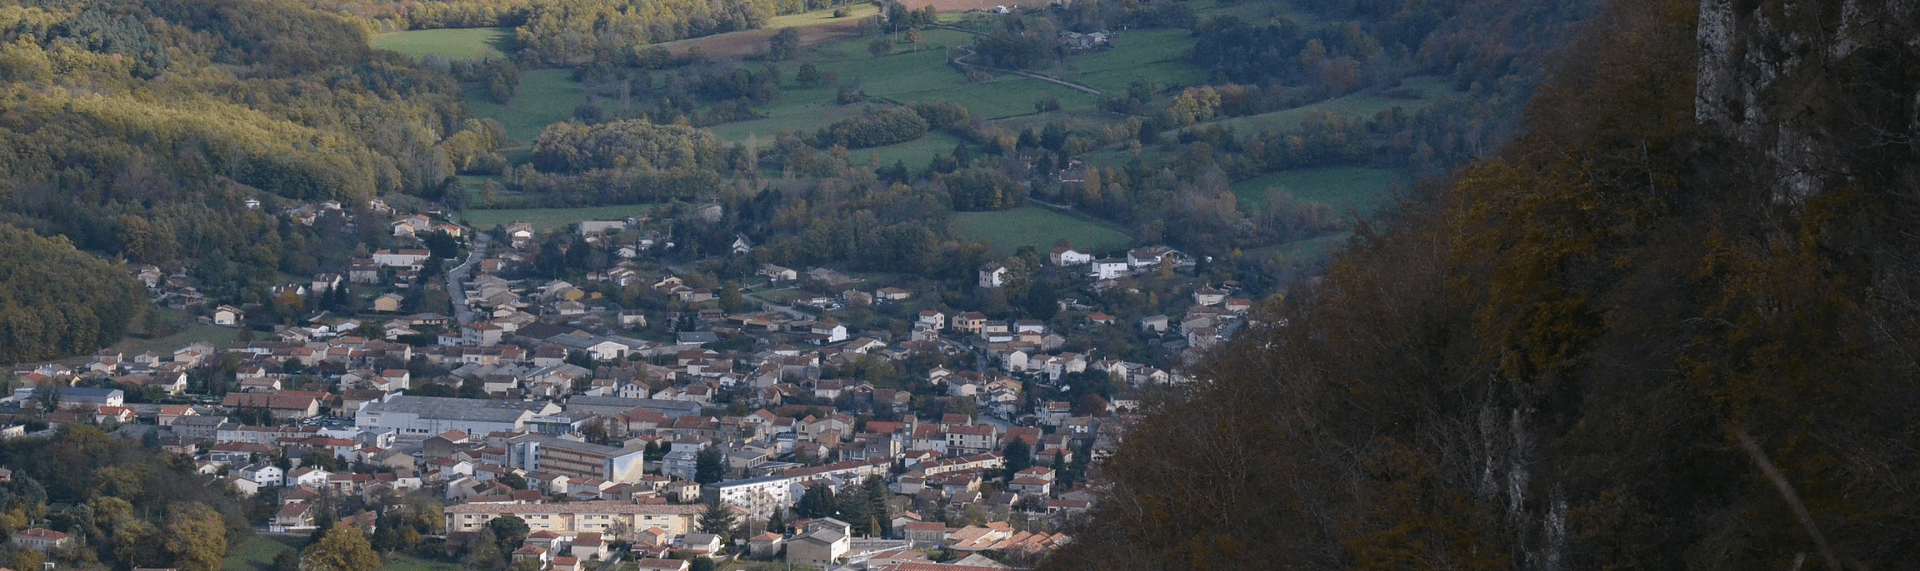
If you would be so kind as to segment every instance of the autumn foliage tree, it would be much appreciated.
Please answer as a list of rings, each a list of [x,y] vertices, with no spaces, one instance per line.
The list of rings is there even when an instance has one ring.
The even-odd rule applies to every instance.
[[[327,530],[319,541],[307,547],[303,552],[301,569],[313,571],[372,571],[380,566],[380,556],[373,548],[362,531],[356,528],[344,526],[337,526]]]
[[[1677,0],[1617,1],[1590,23],[1528,107],[1528,128],[1499,154],[1416,192],[1409,202],[1362,229],[1323,283],[1290,291],[1281,312],[1213,354],[1189,386],[1156,401],[1100,474],[1109,493],[1046,568],[1408,569],[1900,567],[1920,553],[1905,522],[1920,505],[1909,484],[1920,477],[1914,355],[1920,348],[1916,222],[1920,224],[1920,124],[1873,119],[1917,116],[1910,83],[1920,58],[1901,44],[1916,31],[1911,8],[1881,7],[1847,16],[1830,7],[1764,1],[1712,15],[1752,54],[1806,38],[1845,38],[1802,46],[1813,60],[1790,70],[1747,70],[1700,59],[1701,4]],[[1751,107],[1729,119],[1715,119],[1695,96],[1698,85],[1728,86]],[[1738,124],[1752,115],[1780,118],[1763,131]]]

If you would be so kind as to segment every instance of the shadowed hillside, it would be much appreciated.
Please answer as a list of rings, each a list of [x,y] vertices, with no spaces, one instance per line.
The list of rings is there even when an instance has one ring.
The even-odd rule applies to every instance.
[[[1556,65],[1528,109],[1528,129],[1494,157],[1435,184],[1358,238],[1321,286],[1296,289],[1264,330],[1216,352],[1194,386],[1163,401],[1135,427],[1104,475],[1112,487],[1072,545],[1047,563],[1050,569],[1302,569],[1895,568],[1910,565],[1920,547],[1915,527],[1919,388],[1913,382],[1920,346],[1920,235],[1920,148],[1915,93],[1920,57],[1902,43],[1916,34],[1915,3],[1819,3],[1629,0],[1613,3]]]

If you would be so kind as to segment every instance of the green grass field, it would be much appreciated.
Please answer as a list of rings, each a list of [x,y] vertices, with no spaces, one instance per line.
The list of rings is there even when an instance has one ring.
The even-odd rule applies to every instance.
[[[1351,232],[1338,232],[1327,235],[1244,251],[1246,259],[1264,261],[1269,260],[1278,253],[1282,265],[1299,268],[1317,265],[1325,261],[1334,253],[1347,246],[1351,236]]]
[[[385,49],[417,57],[428,55],[439,55],[449,60],[467,60],[506,59],[504,49],[514,33],[512,28],[497,27],[491,28],[440,29],[421,30],[384,34],[374,37],[370,45],[377,49]]]
[[[1409,175],[1399,170],[1358,168],[1320,168],[1294,170],[1272,173],[1235,184],[1232,191],[1249,210],[1263,206],[1268,199],[1270,190],[1279,189],[1292,194],[1296,200],[1320,202],[1331,206],[1337,214],[1344,215],[1350,211],[1365,215],[1379,206],[1388,189],[1396,185],[1404,186],[1410,183]]]
[[[571,71],[564,69],[543,69],[522,72],[516,95],[508,105],[499,105],[486,96],[483,85],[471,84],[464,86],[466,99],[472,111],[479,117],[493,119],[501,123],[509,137],[520,144],[530,144],[547,125],[572,118],[574,110],[582,99],[580,85],[572,79]]]
[[[970,43],[972,35],[952,30],[933,29],[926,32],[925,48],[875,58],[866,50],[866,37],[804,49],[800,58],[782,65],[788,72],[781,101],[759,109],[766,116],[755,120],[716,125],[709,128],[724,142],[746,142],[750,139],[767,146],[781,133],[816,131],[836,121],[863,113],[862,105],[838,105],[833,102],[838,85],[810,88],[799,87],[792,78],[793,70],[805,62],[834,73],[842,82],[854,81],[881,106],[887,100],[905,103],[924,101],[950,101],[967,107],[977,115],[994,118],[1035,114],[1034,102],[1056,96],[1067,109],[1087,111],[1094,107],[1093,96],[1030,78],[1003,76],[982,84],[967,84],[964,75],[945,65],[946,46]],[[943,133],[932,133],[923,139],[886,147],[852,151],[855,163],[866,163],[869,156],[877,154],[882,165],[903,161],[913,170],[922,169],[934,155],[948,153],[961,141]]]
[[[240,544],[231,547],[220,568],[224,571],[271,571],[273,558],[282,552],[292,550],[305,541],[305,536],[255,536]],[[455,564],[423,560],[408,554],[396,553],[380,567],[380,571],[456,571],[459,567]]]
[[[472,210],[460,213],[469,225],[477,230],[484,231],[516,221],[528,221],[540,232],[564,228],[584,220],[616,220],[649,212],[656,206],[649,204],[573,208]]]
[[[236,340],[239,334],[239,329],[199,323],[187,317],[182,317],[188,325],[178,333],[158,339],[146,339],[127,337],[113,347],[127,355],[138,355],[149,351],[168,356],[174,351],[197,342],[207,342],[218,348],[222,348]],[[184,312],[156,307],[150,307],[148,311],[162,311],[183,314]]]
[[[1028,206],[1005,211],[956,213],[954,226],[962,235],[972,239],[986,241],[1003,255],[1010,255],[1023,246],[1032,246],[1043,252],[1050,250],[1055,242],[1066,237],[1076,248],[1102,252],[1125,247],[1132,240],[1129,236],[1106,225],[1078,218],[1038,206]]]
[[[421,559],[409,554],[396,553],[380,567],[378,571],[457,571],[462,568],[452,563],[438,562]]]
[[[1185,29],[1129,31],[1121,34],[1113,49],[1072,56],[1066,59],[1066,71],[1055,75],[1110,93],[1124,93],[1134,80],[1162,86],[1175,85],[1195,85],[1205,82],[1205,72],[1178,61],[1195,43]]]
[[[1227,119],[1207,124],[1230,126],[1243,133],[1272,129],[1292,129],[1298,127],[1307,114],[1322,111],[1331,112],[1342,116],[1369,119],[1378,113],[1398,106],[1409,114],[1430,105],[1435,97],[1448,89],[1446,80],[1436,77],[1418,77],[1405,80],[1402,87],[1420,90],[1424,95],[1423,99],[1398,99],[1367,91],[1360,92],[1313,104],[1276,112]]]
[[[962,140],[942,132],[930,132],[927,136],[916,140],[889,146],[851,151],[852,163],[873,166],[890,166],[898,162],[902,163],[911,171],[917,172],[927,166],[936,155],[950,155],[955,147],[962,144]]]
[[[255,536],[242,543],[230,547],[221,567],[225,571],[271,571],[273,558],[282,552],[295,549],[298,544],[305,541],[306,537],[280,536]]]
[[[767,24],[766,29],[778,29],[794,27],[803,27],[856,21],[879,14],[879,8],[873,5],[865,3],[774,17]],[[849,10],[849,14],[841,18],[835,18],[832,13],[841,8]]]

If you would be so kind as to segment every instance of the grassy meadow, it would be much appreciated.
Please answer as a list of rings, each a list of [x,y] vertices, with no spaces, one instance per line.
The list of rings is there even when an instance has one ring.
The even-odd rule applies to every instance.
[[[511,27],[416,30],[378,35],[372,39],[371,46],[377,49],[389,50],[416,57],[428,55],[438,55],[452,61],[496,59],[504,59],[508,57],[504,50],[514,33]]]
[[[872,4],[862,3],[793,14],[774,16],[768,23],[765,29],[777,29],[837,24],[871,17],[879,14],[879,8]],[[845,9],[849,12],[846,16],[837,18],[833,14],[838,9]]]
[[[224,327],[200,323],[183,311],[155,306],[150,306],[147,311],[158,311],[167,313],[180,320],[185,326],[173,335],[151,339],[128,336],[112,347],[127,355],[136,355],[151,351],[164,355],[197,342],[207,342],[217,347],[223,347],[237,340],[239,336],[239,330],[231,327]]]
[[[1206,78],[1205,73],[1178,61],[1195,43],[1184,29],[1127,31],[1121,34],[1111,50],[1096,51],[1067,58],[1064,72],[1054,75],[1109,93],[1124,93],[1135,80],[1161,86],[1181,86],[1202,84]]]
[[[1103,223],[1079,218],[1037,206],[1028,206],[1004,211],[956,213],[954,222],[955,229],[968,238],[986,241],[998,252],[1008,256],[1023,246],[1031,246],[1043,252],[1050,250],[1059,239],[1066,238],[1078,249],[1105,252],[1125,247],[1132,240],[1128,235]]]
[[[1396,185],[1405,186],[1412,181],[1404,171],[1387,169],[1352,168],[1317,168],[1284,171],[1271,173],[1233,185],[1232,190],[1249,211],[1264,205],[1273,191],[1285,191],[1297,200],[1320,202],[1331,206],[1336,213],[1343,215],[1350,211],[1365,215],[1379,206],[1390,188]]]
[[[1410,114],[1431,104],[1433,98],[1445,92],[1449,88],[1443,78],[1423,76],[1404,80],[1400,87],[1420,91],[1424,96],[1419,99],[1399,99],[1369,90],[1287,110],[1227,119],[1208,124],[1229,126],[1241,132],[1253,132],[1272,129],[1296,129],[1309,113],[1330,112],[1346,117],[1371,118],[1377,113],[1399,107]]]
[[[468,104],[476,116],[498,120],[510,138],[518,143],[530,144],[547,125],[570,119],[583,97],[579,84],[572,79],[572,71],[565,69],[540,69],[521,72],[519,86],[513,99],[506,105],[497,104],[485,95],[484,85],[472,84],[463,86]]]
[[[306,536],[272,536],[256,535],[237,545],[231,546],[221,566],[222,571],[272,571],[274,557],[283,552],[294,550],[306,540]],[[460,568],[454,564],[423,560],[405,553],[394,553],[379,567],[379,571],[454,571]]]

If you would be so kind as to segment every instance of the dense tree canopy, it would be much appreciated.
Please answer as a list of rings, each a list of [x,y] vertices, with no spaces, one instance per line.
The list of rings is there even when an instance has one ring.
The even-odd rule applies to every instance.
[[[1889,124],[1884,117],[1915,117],[1911,82],[1920,60],[1903,42],[1914,34],[1912,15],[1821,15],[1813,5],[1750,2],[1731,31],[1757,53],[1800,38],[1846,38],[1847,46],[1802,45],[1816,62],[1746,74],[1696,60],[1696,4],[1682,0],[1619,1],[1592,23],[1529,107],[1528,130],[1501,153],[1422,193],[1358,237],[1324,283],[1291,291],[1281,312],[1212,357],[1191,388],[1158,403],[1107,467],[1110,492],[1051,568],[1344,568],[1357,569],[1682,568],[1707,569],[1900,567],[1919,554],[1910,516],[1920,503],[1909,482],[1920,476],[1914,353],[1920,346],[1916,266],[1918,123]],[[1753,99],[1746,116],[1784,116],[1823,135],[1777,140],[1807,151],[1818,175],[1783,160],[1775,142],[1696,115],[1695,92],[1705,73]]]
[[[125,269],[74,249],[64,238],[44,238],[0,222],[0,255],[0,362],[20,362],[88,352],[118,340],[146,305],[143,289]]]
[[[540,136],[534,147],[534,165],[544,172],[579,172],[592,169],[619,169],[662,170],[680,168],[714,168],[722,165],[719,145],[712,132],[681,125],[661,125],[642,120],[625,120],[589,126],[566,122],[551,125]]]
[[[198,288],[224,302],[272,302],[266,291],[286,274],[341,270],[355,240],[336,239],[349,231],[344,216],[291,226],[278,216],[304,202],[338,201],[348,215],[376,196],[407,193],[431,200],[445,199],[454,173],[482,163],[502,141],[497,124],[466,119],[453,78],[423,70],[401,56],[370,51],[365,30],[346,20],[291,3],[265,0],[119,0],[100,2],[0,2],[0,190],[0,220],[45,235],[63,235],[81,250],[185,272]],[[79,345],[109,341],[118,334],[102,336],[80,323],[71,335],[92,337]],[[45,358],[41,343],[7,344]],[[248,198],[262,202],[259,211],[245,207]],[[64,352],[96,349],[66,345]],[[84,293],[96,286],[69,288]]]

